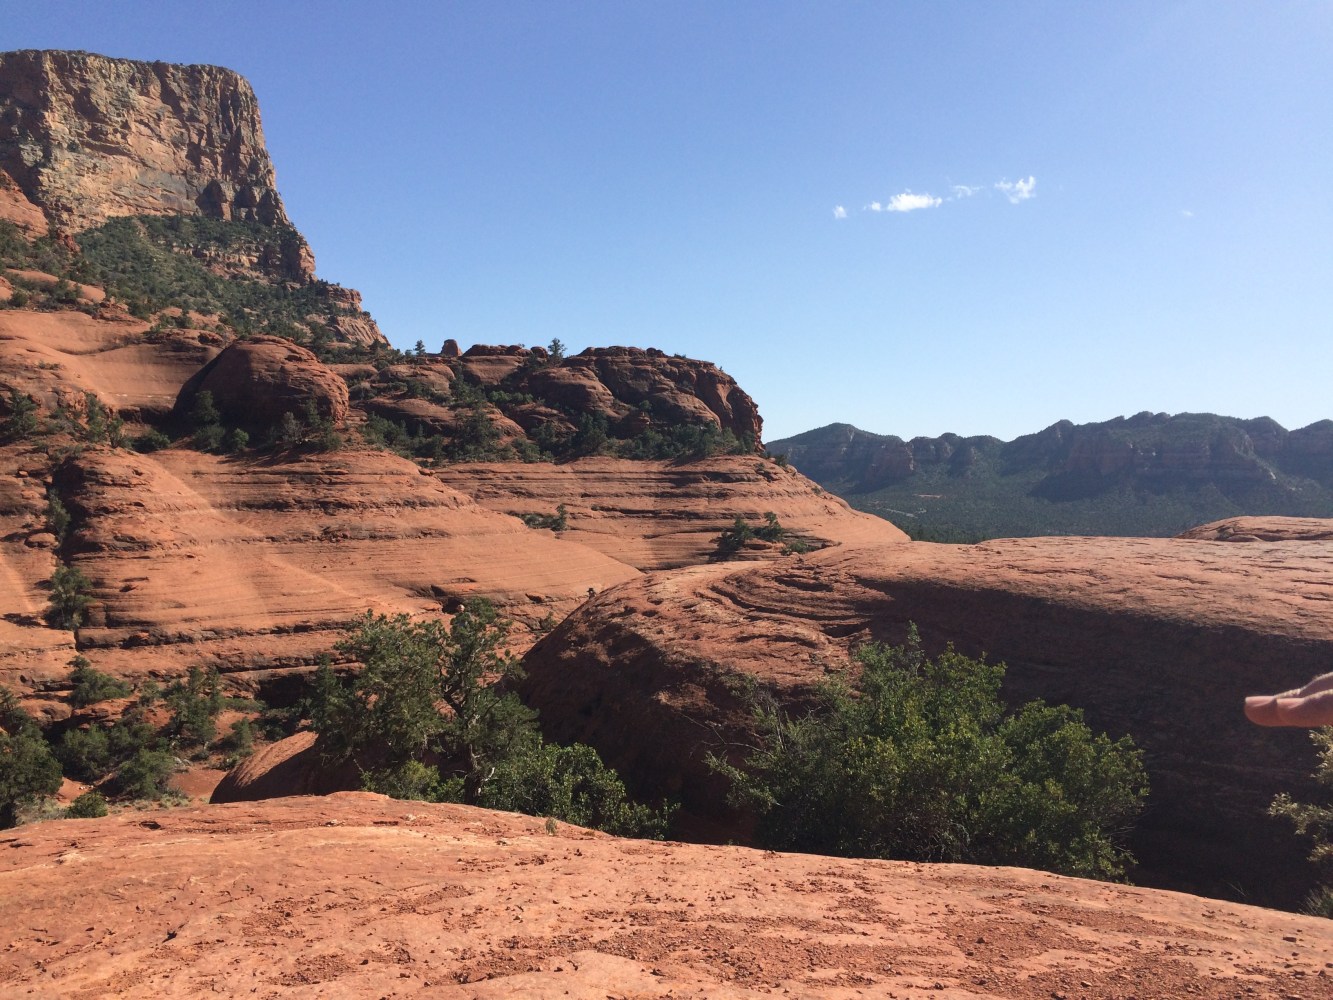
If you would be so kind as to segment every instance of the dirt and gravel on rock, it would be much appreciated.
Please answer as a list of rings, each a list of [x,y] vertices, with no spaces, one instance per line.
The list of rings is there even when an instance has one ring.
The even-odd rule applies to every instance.
[[[724,847],[631,841],[530,817],[349,793],[244,804],[124,813],[101,820],[49,821],[0,834],[0,995],[57,998],[241,996],[371,998],[760,997],[1142,998],[1326,998],[1333,994],[1333,922],[1276,911],[1015,869],[846,860]]]

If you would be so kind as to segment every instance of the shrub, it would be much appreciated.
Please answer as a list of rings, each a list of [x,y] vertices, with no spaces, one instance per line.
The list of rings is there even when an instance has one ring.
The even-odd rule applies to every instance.
[[[0,687],[0,830],[17,825],[19,809],[55,793],[61,785],[61,771],[59,763],[53,756],[36,723],[20,706],[16,697],[6,688]]]
[[[903,647],[864,646],[857,657],[862,669],[858,694],[838,681],[821,690],[815,711],[798,718],[772,706],[757,713],[760,746],[738,767],[714,758],[713,766],[733,780],[732,803],[756,810],[761,842],[774,848],[835,855],[1026,866],[1085,877],[1117,878],[1132,860],[1122,842],[1148,791],[1140,754],[1129,740],[1091,734],[1077,710],[1033,702],[1006,716],[998,696],[1004,668],[948,650],[933,659],[925,656],[914,628]]]
[[[196,666],[191,666],[186,681],[173,684],[165,693],[165,700],[174,712],[168,726],[168,731],[186,745],[208,746],[216,737],[216,717],[223,707],[219,671],[214,667],[205,672]]]
[[[549,529],[556,532],[561,532],[567,529],[568,525],[567,507],[563,503],[558,505],[554,515],[531,513],[522,514],[521,518],[528,527],[536,529]]]
[[[673,810],[667,807],[657,810],[631,800],[618,774],[606,766],[593,748],[580,744],[565,746],[543,743],[539,740],[500,763],[493,778],[483,789],[480,804],[488,808],[519,812],[536,816],[545,816],[623,836],[661,839],[665,835]]]
[[[79,708],[111,699],[126,697],[131,693],[132,689],[130,684],[94,669],[85,657],[78,655],[71,662],[72,671],[71,676],[72,689],[69,701],[73,707]]]
[[[509,627],[486,601],[473,598],[445,629],[441,622],[367,614],[337,649],[365,665],[349,682],[337,679],[326,660],[317,673],[311,716],[328,760],[358,760],[364,788],[398,798],[456,801],[546,815],[631,835],[662,835],[671,811],[655,810],[630,802],[619,779],[590,748],[544,745],[534,726],[534,714],[493,682],[517,677],[517,664],[503,649]]]
[[[11,388],[8,394],[8,414],[0,428],[0,441],[22,441],[30,439],[38,433],[37,406],[34,400],[29,396]]]
[[[62,765],[65,773],[76,780],[87,782],[97,782],[110,771],[114,763],[106,730],[102,726],[94,725],[86,729],[68,729],[62,736],[54,752]]]
[[[173,756],[165,750],[142,748],[121,765],[115,781],[115,788],[127,798],[155,800],[160,799],[166,792],[166,783],[176,769]]]
[[[92,582],[77,568],[59,564],[52,575],[48,600],[47,621],[56,628],[74,629],[83,624],[87,609],[92,602],[91,592]]]
[[[1270,815],[1286,818],[1292,822],[1298,835],[1310,837],[1314,842],[1310,860],[1333,872],[1333,795],[1327,804],[1298,803],[1284,792],[1275,798],[1269,809]],[[1333,726],[1312,731],[1311,738],[1317,749],[1317,763],[1314,777],[1319,784],[1333,793]],[[1326,883],[1317,887],[1306,900],[1306,911],[1317,916],[1333,917],[1333,884]]]
[[[714,558],[724,559],[742,550],[746,543],[755,536],[754,530],[750,528],[743,516],[736,514],[732,527],[723,531],[716,539],[715,546]]]
[[[495,761],[505,755],[531,724],[532,715],[512,693],[501,693],[493,682],[520,676],[517,661],[504,650],[509,628],[488,600],[470,599],[447,627],[438,620],[413,621],[406,615],[390,616],[366,614],[336,650],[364,665],[348,687],[340,683],[325,663],[317,673],[313,722],[333,754],[345,758],[371,753],[382,758],[387,767],[396,768],[429,752],[455,762],[455,774],[462,780],[464,801],[475,805]],[[450,710],[447,718],[436,707],[440,702]]]
[[[108,815],[108,808],[107,801],[98,791],[90,790],[77,797],[64,812],[64,818],[100,818]]]
[[[133,439],[132,445],[135,450],[141,453],[150,453],[170,447],[172,442],[170,437],[158,429],[153,429]]]

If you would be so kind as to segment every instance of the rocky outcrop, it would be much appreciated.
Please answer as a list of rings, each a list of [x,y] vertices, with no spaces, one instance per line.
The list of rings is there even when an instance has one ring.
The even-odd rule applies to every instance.
[[[1178,538],[1205,541],[1245,542],[1333,541],[1333,519],[1266,517],[1236,517],[1193,528],[1181,534]]]
[[[1003,540],[974,546],[915,544],[837,549],[774,563],[656,573],[597,596],[528,652],[526,692],[552,738],[591,743],[645,795],[679,794],[689,811],[739,830],[719,807],[721,789],[702,757],[745,741],[750,716],[742,696],[751,677],[793,705],[831,672],[846,668],[850,649],[867,640],[901,641],[911,621],[933,649],[951,641],[963,652],[1009,663],[1006,690],[1015,702],[1037,697],[1081,707],[1094,729],[1130,736],[1145,750],[1153,789],[1134,844],[1143,867],[1135,879],[1157,885],[1294,906],[1306,895],[1310,876],[1302,845],[1264,811],[1276,791],[1308,789],[1314,757],[1304,734],[1260,729],[1246,723],[1240,708],[1247,693],[1286,690],[1327,669],[1333,658],[1333,542],[1295,542],[1234,545],[1167,539],[1035,539]]]
[[[200,392],[209,392],[225,423],[259,431],[272,430],[288,412],[299,420],[312,404],[320,417],[337,426],[345,423],[349,412],[347,383],[307,349],[282,338],[261,336],[232,343],[189,379],[180,390],[175,407],[178,416],[188,417]]]
[[[0,54],[0,165],[33,204],[41,206],[54,226],[73,233],[117,216],[190,214],[289,226],[262,131],[258,103],[249,83],[233,71],[213,66],[185,66],[114,59],[83,52],[25,50]]]
[[[437,615],[473,595],[489,597],[521,625],[514,636],[520,650],[527,631],[549,615],[556,620],[586,598],[589,587],[599,591],[637,575],[635,570],[599,553],[480,507],[402,458],[379,452],[347,450],[329,454],[225,458],[173,448],[148,455],[91,447],[57,469],[54,485],[73,519],[63,556],[92,580],[94,603],[77,635],[51,629],[38,616],[13,618],[17,638],[30,634],[76,644],[96,669],[129,679],[182,677],[191,665],[217,664],[233,685],[255,691],[285,672],[306,670],[341,638],[349,621],[367,611]],[[68,689],[67,659],[66,655],[0,657],[0,684],[48,702],[35,708],[59,715],[59,695]],[[22,589],[15,589],[6,610],[44,607],[42,584],[55,564],[49,549],[36,579],[22,565],[14,564]],[[43,531],[45,496],[39,485],[15,498],[26,504],[28,533]]]
[[[650,427],[668,428],[680,425],[712,425],[756,446],[762,438],[762,421],[754,402],[727,374],[709,362],[670,356],[659,350],[628,347],[589,348],[578,355],[560,360],[550,359],[544,349],[474,345],[457,360],[458,374],[470,383],[517,394],[528,394],[562,412],[603,418],[614,437],[631,437]]]
[[[765,513],[774,512],[795,547],[862,546],[906,541],[906,536],[887,521],[857,512],[792,469],[753,457],[732,455],[687,461],[635,460],[594,457],[563,463],[456,463],[433,470],[438,479],[490,509],[517,515],[550,515],[563,505],[568,519],[564,537],[641,570],[671,568],[706,562],[717,554],[717,537],[740,516],[757,529],[765,524]],[[779,557],[781,545],[747,555]]]
[[[0,982],[11,995],[158,998],[209,994],[296,997],[317,992],[354,1000],[409,994],[446,1000],[698,996],[730,1000],[773,994],[815,998],[938,995],[994,1000],[1048,1000],[1055,995],[1106,1000],[1131,996],[1270,997],[1317,1000],[1327,997],[1333,938],[1320,919],[1193,897],[1012,869],[867,861],[614,838],[565,824],[459,806],[394,801],[364,792],[307,797],[40,823],[0,835],[6,862],[0,877],[0,922],[13,930],[0,963]]]

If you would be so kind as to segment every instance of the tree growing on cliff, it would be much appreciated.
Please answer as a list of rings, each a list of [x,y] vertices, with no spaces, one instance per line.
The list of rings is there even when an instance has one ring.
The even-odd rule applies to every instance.
[[[866,645],[856,656],[862,671],[857,692],[844,682],[833,682],[820,691],[814,711],[798,717],[771,705],[757,713],[759,743],[739,766],[714,758],[713,766],[733,781],[733,803],[758,813],[760,841],[772,848],[848,856],[1027,866],[1084,877],[1118,878],[1132,859],[1122,842],[1148,791],[1140,754],[1127,738],[1116,741],[1090,732],[1077,710],[1034,701],[1007,715],[998,697],[1004,667],[965,657],[950,648],[935,658],[926,657],[914,628],[903,646]]]
[[[50,581],[47,617],[49,623],[56,628],[73,629],[82,625],[88,608],[92,603],[92,582],[77,568],[61,564],[56,568]]]

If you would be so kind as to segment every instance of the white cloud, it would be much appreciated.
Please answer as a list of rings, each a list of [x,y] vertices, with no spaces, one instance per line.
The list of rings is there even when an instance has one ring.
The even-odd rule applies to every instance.
[[[1194,211],[1187,209],[1182,209],[1180,213],[1182,217],[1189,219],[1194,217]]]
[[[974,196],[984,189],[979,186],[959,185],[955,185],[951,188],[953,195],[953,200],[957,200]]]
[[[926,194],[917,194],[907,191],[894,195],[884,210],[895,212],[908,212],[921,209],[937,207],[942,203],[942,199]]]
[[[1030,176],[1025,180],[1020,180],[1016,182],[1002,181],[996,183],[994,187],[1006,196],[1011,204],[1017,204],[1035,197],[1035,177]]]
[[[884,210],[884,206],[878,201],[873,201],[864,207],[864,210],[875,212],[881,212]]]
[[[847,218],[847,212],[844,206],[838,205],[833,208],[833,217],[840,220]]]

